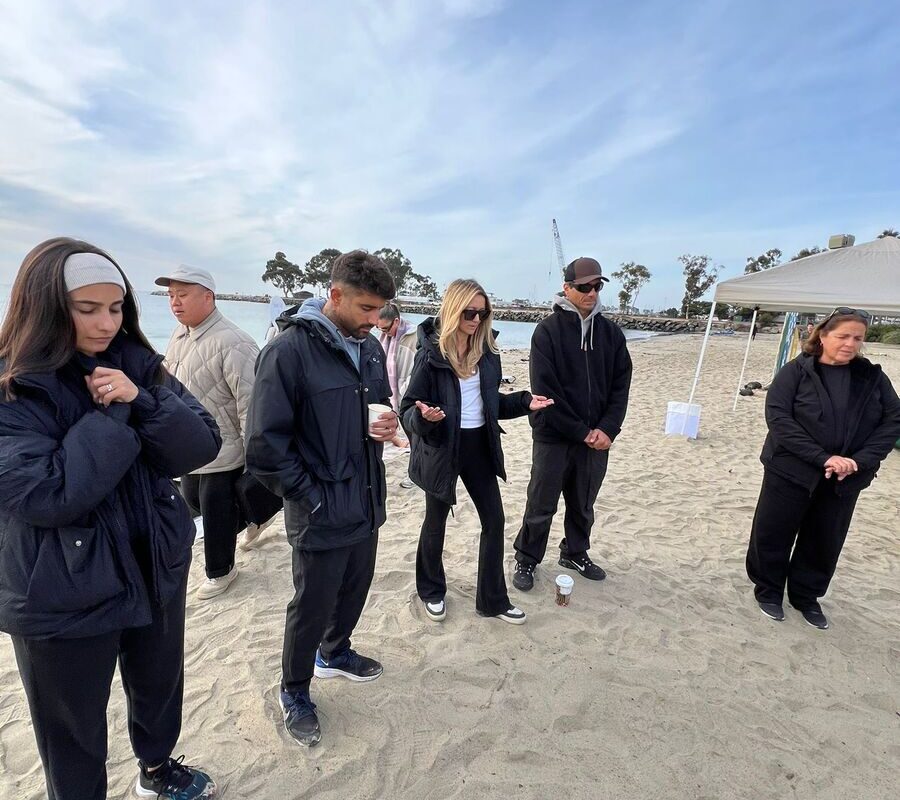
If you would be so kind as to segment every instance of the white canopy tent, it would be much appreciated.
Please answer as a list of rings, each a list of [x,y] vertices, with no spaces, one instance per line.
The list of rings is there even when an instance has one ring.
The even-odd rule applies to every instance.
[[[693,401],[709,337],[716,304],[721,303],[755,308],[737,391],[739,392],[749,352],[752,331],[758,310],[775,311],[790,311],[827,314],[840,305],[863,309],[876,316],[900,317],[900,238],[886,237],[862,245],[823,252],[766,270],[726,280],[717,285],[688,403],[689,408]]]

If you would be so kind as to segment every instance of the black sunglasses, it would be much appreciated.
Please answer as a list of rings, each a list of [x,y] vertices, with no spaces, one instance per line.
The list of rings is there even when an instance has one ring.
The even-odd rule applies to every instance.
[[[461,314],[464,320],[469,321],[473,321],[477,316],[481,322],[483,321],[489,316],[490,312],[488,309],[482,309],[478,310],[470,308],[462,310]]]
[[[572,283],[572,287],[582,294],[586,294],[592,291],[600,292],[603,285],[603,281],[596,281],[596,282],[578,284]]]
[[[871,318],[871,314],[864,310],[847,307],[837,307],[823,320],[823,324],[836,316],[859,316],[868,322]]]

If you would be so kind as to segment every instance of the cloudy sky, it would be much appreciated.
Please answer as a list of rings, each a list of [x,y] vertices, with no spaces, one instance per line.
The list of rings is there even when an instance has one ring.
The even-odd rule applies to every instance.
[[[0,2],[0,283],[9,283],[28,248],[50,235],[77,235],[112,251],[140,289],[173,264],[187,261],[213,270],[223,291],[261,291],[263,264],[279,249],[301,264],[324,247],[398,247],[440,285],[457,276],[476,276],[499,297],[547,296],[556,279],[550,221],[557,217],[567,258],[592,254],[611,272],[623,261],[639,261],[654,273],[639,304],[657,307],[679,304],[682,281],[677,255],[707,253],[731,275],[741,273],[746,257],[777,246],[788,255],[845,231],[866,242],[886,227],[900,227],[900,30],[881,2],[589,2],[510,0],[346,0],[339,3],[114,1],[10,2]]]

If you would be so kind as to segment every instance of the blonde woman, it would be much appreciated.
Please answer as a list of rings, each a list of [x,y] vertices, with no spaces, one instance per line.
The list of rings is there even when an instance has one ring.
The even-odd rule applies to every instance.
[[[420,534],[416,566],[417,591],[429,618],[438,622],[445,618],[446,581],[442,561],[447,515],[456,501],[457,477],[461,478],[476,508],[482,526],[477,568],[476,612],[483,616],[493,616],[513,624],[525,623],[525,613],[510,603],[503,570],[503,542],[505,522],[497,478],[506,479],[498,420],[520,416],[552,405],[552,400],[525,392],[500,395],[501,363],[492,328],[492,310],[486,292],[475,280],[459,279],[448,285],[437,317],[426,319],[418,328],[419,347],[409,384],[400,406],[401,421],[411,440],[410,478],[426,492],[426,511]]]

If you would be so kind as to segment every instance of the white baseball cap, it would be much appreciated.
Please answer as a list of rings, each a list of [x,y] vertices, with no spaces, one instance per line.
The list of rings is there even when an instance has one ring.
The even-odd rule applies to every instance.
[[[182,264],[176,268],[167,275],[159,277],[155,280],[155,285],[165,286],[169,286],[172,281],[191,284],[197,284],[214,292],[216,291],[215,282],[210,272],[203,269]]]

